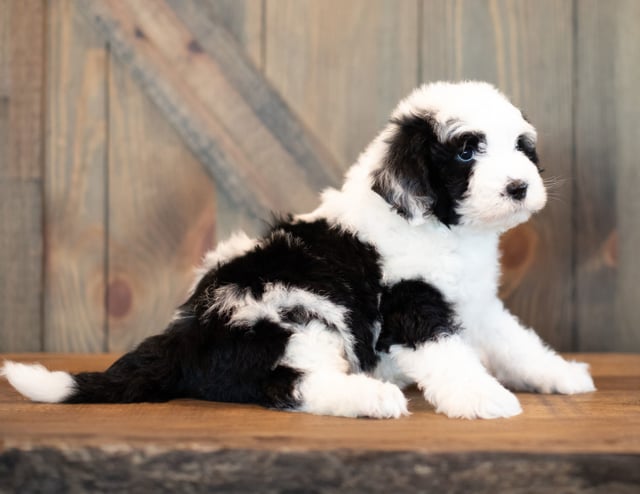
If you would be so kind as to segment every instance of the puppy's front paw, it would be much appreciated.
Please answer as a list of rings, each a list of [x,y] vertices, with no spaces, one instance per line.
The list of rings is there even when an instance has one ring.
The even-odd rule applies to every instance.
[[[361,415],[367,416],[373,418],[398,418],[404,415],[409,415],[407,407],[407,401],[402,391],[396,385],[389,383],[380,383],[376,394],[370,397],[366,404],[365,411]]]
[[[437,393],[425,392],[425,397],[436,407],[436,411],[452,418],[461,418],[472,419],[479,418],[488,419],[512,417],[521,413],[522,409],[516,396],[505,388],[492,378],[487,378],[479,382],[471,383],[467,386],[452,388],[448,391]]]
[[[596,390],[593,380],[589,372],[589,368],[588,364],[579,362],[571,361],[570,362],[562,361],[562,364],[554,368],[552,373],[547,377],[546,382],[542,383],[542,392],[566,394],[574,394],[592,392]]]

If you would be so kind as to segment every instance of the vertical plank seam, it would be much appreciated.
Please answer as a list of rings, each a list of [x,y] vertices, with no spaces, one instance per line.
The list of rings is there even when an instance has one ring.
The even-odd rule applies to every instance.
[[[267,4],[266,0],[261,0],[261,20],[260,47],[260,69],[263,74],[266,74],[266,49],[267,37],[266,33],[267,25],[267,21],[266,14]]]
[[[42,26],[41,48],[42,52],[40,111],[40,127],[39,131],[41,143],[41,153],[39,157],[40,163],[40,175],[39,192],[41,201],[40,206],[40,242],[41,244],[39,310],[40,315],[39,328],[39,351],[45,351],[45,321],[46,313],[45,309],[47,244],[45,237],[47,233],[46,216],[46,204],[45,191],[46,169],[45,162],[47,154],[46,144],[47,145],[45,133],[47,114],[47,87],[48,81],[47,77],[48,55],[47,47],[48,33],[48,5],[46,0],[42,0],[42,16],[41,20]]]
[[[577,263],[577,246],[578,224],[577,216],[578,198],[578,182],[576,178],[577,143],[577,126],[579,85],[578,74],[579,65],[578,48],[578,11],[577,0],[572,0],[571,6],[572,12],[572,63],[571,68],[572,72],[571,97],[571,160],[570,165],[572,190],[571,207],[571,234],[570,238],[571,244],[570,248],[571,262],[571,298],[572,302],[571,327],[571,351],[576,351],[580,348],[579,321],[579,308],[577,274],[578,270]]]
[[[423,28],[424,24],[423,20],[424,4],[423,0],[417,0],[417,25],[417,62],[416,66],[417,72],[417,83],[418,87],[421,84],[424,77],[423,70]]]
[[[110,148],[111,144],[110,139],[110,116],[111,82],[111,46],[109,42],[105,42],[105,96],[104,100],[105,107],[104,111],[105,119],[105,145],[103,169],[105,186],[103,219],[104,223],[104,243],[103,282],[104,286],[103,307],[103,351],[108,353],[109,349],[110,332],[108,311],[109,303],[109,285],[110,263]]]

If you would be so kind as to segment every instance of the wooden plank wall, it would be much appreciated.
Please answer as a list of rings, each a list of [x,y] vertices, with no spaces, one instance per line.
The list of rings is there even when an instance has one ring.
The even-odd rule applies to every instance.
[[[107,331],[105,300],[108,219],[107,215],[108,145],[108,97],[106,79],[108,72],[108,53],[102,40],[79,16],[72,2],[50,2],[47,14],[47,56],[45,168],[45,200],[46,250],[44,316],[44,349],[51,351],[98,351],[104,349]]]
[[[45,5],[42,0],[27,0],[23,2],[0,0],[0,349],[22,351],[40,348],[42,344],[43,262],[43,150],[44,138],[43,123]]]
[[[501,293],[511,308],[554,346],[563,350],[640,351],[640,302],[634,288],[640,269],[635,247],[640,241],[638,188],[640,177],[633,147],[638,134],[640,68],[637,62],[639,3],[634,0],[420,0],[399,2],[392,0],[151,0],[122,3],[115,0],[0,0],[0,350],[121,351],[164,326],[189,284],[192,267],[207,248],[239,227],[255,232],[261,227],[254,204],[280,204],[307,209],[316,202],[312,191],[334,181],[384,124],[394,104],[418,83],[429,80],[478,78],[494,82],[520,106],[539,129],[546,178],[557,177],[549,205],[538,217],[503,238],[505,276]],[[238,191],[233,177],[256,173],[264,185],[256,191]],[[300,187],[280,189],[276,177],[284,171],[297,176]],[[276,163],[280,168],[253,169],[255,161]]]
[[[588,350],[638,350],[640,346],[640,296],[636,286],[640,276],[640,263],[637,252],[640,239],[640,199],[636,190],[640,184],[640,167],[634,152],[640,133],[640,102],[637,91],[640,86],[639,41],[638,31],[631,27],[640,20],[640,2],[633,0],[617,0],[605,3],[590,0],[578,2],[576,89],[575,142],[575,207],[576,307],[577,347]]]
[[[571,2],[554,0],[524,1],[477,1],[455,2],[440,0],[426,3],[423,10],[422,79],[478,79],[490,81],[505,91],[539,129],[540,153],[547,176],[570,177],[572,173],[573,22]],[[572,240],[571,220],[572,188],[565,186],[556,192],[562,195],[562,200],[551,200],[543,212],[531,221],[507,233],[502,240],[505,272],[502,293],[509,307],[528,324],[536,328],[553,347],[571,348],[573,336],[572,319],[573,315]]]

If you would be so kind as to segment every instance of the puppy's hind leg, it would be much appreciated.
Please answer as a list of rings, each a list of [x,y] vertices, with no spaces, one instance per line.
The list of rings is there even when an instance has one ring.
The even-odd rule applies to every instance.
[[[395,418],[408,414],[407,401],[402,392],[395,384],[383,382],[362,374],[347,374],[336,372],[313,371],[303,377],[298,388],[301,400],[300,411],[322,415],[331,415],[347,417]]]
[[[296,386],[295,393],[298,403],[297,410],[314,414],[350,417],[397,418],[403,415],[408,415],[406,399],[400,389],[394,384],[386,383],[360,373],[349,374],[349,363],[345,357],[344,342],[339,334],[327,328],[321,323],[314,321],[300,327],[290,338],[282,364],[299,370],[301,374]]]

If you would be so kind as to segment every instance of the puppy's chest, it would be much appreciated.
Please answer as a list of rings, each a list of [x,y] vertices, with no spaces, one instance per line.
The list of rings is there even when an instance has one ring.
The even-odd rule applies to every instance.
[[[443,293],[448,300],[455,303],[465,303],[480,293],[492,293],[496,290],[498,278],[498,257],[497,238],[486,236],[462,236],[449,232],[442,232],[438,235],[431,234],[415,235],[401,242],[380,244],[383,272],[383,284],[392,285],[402,280],[421,279],[431,284]]]

